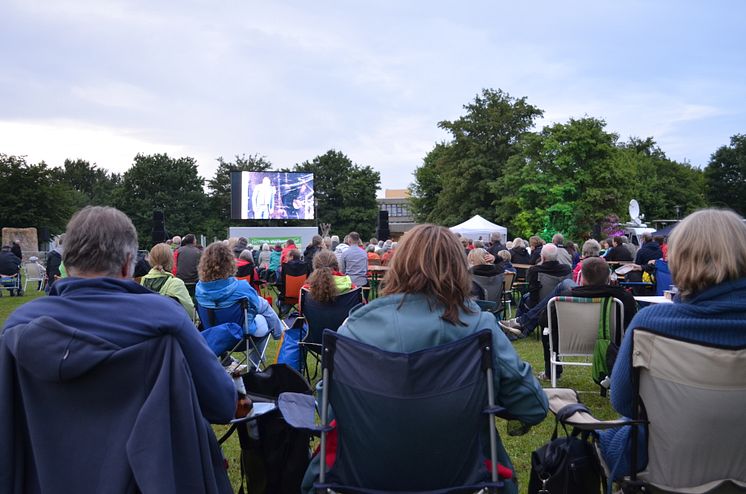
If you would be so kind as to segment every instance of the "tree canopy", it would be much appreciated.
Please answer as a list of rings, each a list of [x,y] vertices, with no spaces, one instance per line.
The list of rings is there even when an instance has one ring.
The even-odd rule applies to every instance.
[[[533,127],[535,119],[543,115],[542,110],[528,103],[526,98],[515,98],[500,90],[484,89],[472,102],[464,106],[466,114],[453,121],[442,120],[437,126],[451,133],[451,141],[437,144],[415,172],[415,179],[411,189],[414,196],[413,211],[417,220],[448,224],[455,224],[475,214],[479,214],[488,219],[495,220],[493,183],[502,177],[507,161],[515,152],[520,137]]]
[[[380,173],[367,166],[355,164],[342,152],[330,149],[324,154],[295,166],[294,171],[314,174],[314,192],[317,203],[317,214],[319,223],[330,223],[333,231],[343,235],[355,230],[364,237],[374,234],[377,213],[376,192],[380,187]]]
[[[707,198],[712,204],[729,207],[741,215],[746,214],[746,135],[737,134],[731,137],[729,146],[723,146],[717,149],[713,154],[705,170],[706,190]]]
[[[153,211],[164,211],[167,231],[174,234],[197,233],[202,225],[205,218],[207,206],[207,198],[204,191],[204,179],[198,174],[196,161],[191,157],[172,158],[165,154],[146,155],[138,154],[135,158],[132,166],[124,173],[121,185],[116,191],[114,197],[114,205],[129,216],[137,229],[141,247],[150,246],[151,239]]]
[[[24,157],[0,154],[0,187],[3,191],[4,199],[0,203],[0,226],[9,227],[34,227],[40,230],[47,227],[50,233],[55,234],[63,232],[69,218],[76,209],[75,198],[70,187],[60,181],[58,175],[43,162],[36,164],[28,164]]]

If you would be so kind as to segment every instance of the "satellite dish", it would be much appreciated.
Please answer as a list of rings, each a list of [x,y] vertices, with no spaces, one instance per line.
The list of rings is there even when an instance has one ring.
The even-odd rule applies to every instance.
[[[637,227],[646,227],[642,223],[642,218],[645,218],[640,213],[640,206],[634,198],[629,203],[629,216],[632,221],[629,222],[629,224]]]
[[[640,210],[638,202],[634,199],[632,199],[629,204],[628,211],[631,219],[633,223],[640,224]]]

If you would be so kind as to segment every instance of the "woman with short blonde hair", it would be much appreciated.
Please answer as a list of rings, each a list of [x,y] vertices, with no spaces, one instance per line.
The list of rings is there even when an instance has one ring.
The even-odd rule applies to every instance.
[[[653,305],[638,312],[625,333],[611,376],[611,402],[616,410],[627,417],[633,416],[632,404],[635,390],[632,384],[632,343],[636,329],[646,329],[666,337],[728,349],[746,347],[746,225],[741,217],[729,210],[705,209],[689,215],[675,227],[669,238],[669,266],[678,294],[671,303]],[[613,465],[620,461],[617,477],[631,472],[627,464],[629,428],[600,433],[600,446],[607,464]],[[712,403],[713,419],[718,419],[718,403]],[[638,469],[647,461],[642,456]],[[646,437],[640,438],[640,444],[645,444]],[[678,410],[671,410],[672,415]]]
[[[162,295],[176,299],[186,311],[190,318],[194,320],[195,310],[193,302],[189,294],[183,281],[172,274],[171,269],[174,261],[173,252],[169,245],[165,243],[159,243],[152,248],[149,254],[150,271],[140,279],[141,285]]]
[[[682,299],[690,298],[712,286],[728,281],[733,281],[746,277],[746,226],[738,215],[728,210],[705,209],[694,213],[678,225],[672,232],[669,238],[668,260],[674,283]]]

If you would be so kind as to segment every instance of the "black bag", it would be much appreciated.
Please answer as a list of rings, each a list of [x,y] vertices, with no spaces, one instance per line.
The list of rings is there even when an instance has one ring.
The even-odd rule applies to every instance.
[[[558,438],[558,426],[560,422],[577,411],[588,411],[583,404],[574,404],[564,407],[558,412],[554,430],[550,442],[534,451],[531,458],[531,471],[528,490],[528,494],[601,494],[601,483],[600,466],[596,457],[589,439],[591,433],[587,431],[582,432],[575,428],[570,434],[563,424],[566,436]]]

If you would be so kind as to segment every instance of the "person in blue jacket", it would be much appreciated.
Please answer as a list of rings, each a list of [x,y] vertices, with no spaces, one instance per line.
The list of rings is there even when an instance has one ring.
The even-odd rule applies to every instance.
[[[400,244],[384,280],[383,296],[353,311],[346,322],[339,329],[339,334],[377,347],[386,351],[410,353],[454,341],[484,329],[492,330],[493,349],[494,384],[496,403],[522,422],[529,425],[539,424],[545,417],[548,407],[547,399],[540,385],[533,375],[530,365],[521,360],[491,313],[481,311],[470,298],[471,281],[466,256],[456,236],[446,228],[425,223],[409,231]],[[318,459],[313,460],[304,480],[304,489],[309,489],[319,469]],[[513,471],[512,461],[498,439],[498,462]],[[505,479],[504,493],[517,493],[514,473],[512,479]],[[422,250],[422,246],[428,246],[427,254]],[[485,468],[485,481],[490,472]],[[454,417],[454,424],[458,423],[458,417]],[[438,441],[436,433],[432,441]]]
[[[740,217],[732,211],[712,209],[696,211],[679,223],[669,238],[668,261],[674,284],[679,291],[672,304],[657,304],[644,308],[633,318],[625,335],[613,368],[611,380],[611,402],[615,410],[627,417],[633,416],[633,394],[631,357],[633,334],[638,327],[652,330],[660,334],[693,342],[720,346],[726,348],[740,348],[746,344],[746,225]],[[600,431],[600,444],[603,457],[616,480],[632,473],[629,463],[630,427]],[[647,463],[646,442],[643,429],[638,458],[637,470],[641,471]],[[717,409],[718,403],[712,403],[713,409]]]
[[[238,397],[233,383],[178,302],[151,291],[131,280],[137,253],[137,232],[127,215],[111,207],[86,207],[75,214],[68,224],[63,258],[69,277],[56,281],[49,295],[24,304],[8,317],[0,341],[0,458],[0,492],[174,492],[180,489],[215,493],[232,492],[220,451],[209,423],[227,423],[234,417]],[[121,372],[113,372],[105,383],[98,378],[109,360],[122,363]],[[115,416],[118,428],[107,427]],[[88,410],[102,411],[92,418]],[[102,395],[112,396],[110,400],[99,401]],[[117,393],[125,387],[130,393]],[[163,471],[164,459],[169,468]]]
[[[250,334],[259,337],[264,337],[271,331],[273,338],[277,339],[281,337],[283,328],[280,319],[266,300],[258,295],[254,289],[247,281],[235,278],[236,264],[233,254],[228,246],[222,242],[214,242],[207,247],[201,257],[198,269],[199,279],[195,291],[195,297],[199,306],[206,308],[227,308],[245,297],[256,310],[257,314],[249,327]]]

